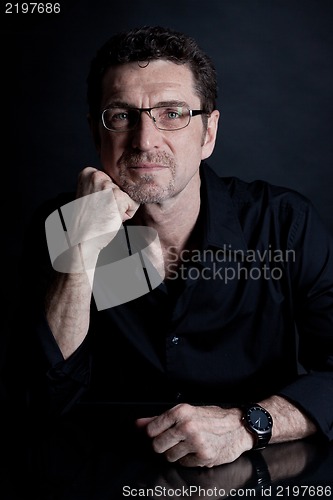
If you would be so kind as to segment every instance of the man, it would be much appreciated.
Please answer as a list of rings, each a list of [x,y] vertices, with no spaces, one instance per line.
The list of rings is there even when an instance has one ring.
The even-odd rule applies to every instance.
[[[80,172],[76,196],[62,197],[46,207],[42,228],[46,219],[46,265],[55,267],[49,282],[42,282],[47,289],[44,312],[34,311],[32,332],[38,343],[33,379],[41,385],[38,398],[31,389],[31,402],[46,394],[50,412],[67,413],[85,403],[112,402],[152,403],[162,411],[138,415],[136,425],[152,442],[153,449],[169,461],[188,466],[214,466],[236,460],[244,451],[280,442],[300,439],[315,434],[331,441],[333,434],[333,243],[310,202],[294,191],[261,182],[246,183],[236,178],[219,178],[205,162],[214,150],[219,118],[216,102],[216,76],[213,64],[190,37],[161,27],[147,27],[114,36],[100,49],[93,61],[88,79],[89,121],[102,168],[86,167]],[[109,266],[124,260],[121,241],[136,243],[127,256],[139,265],[133,272],[123,270],[128,286],[119,299],[111,300],[123,285],[121,274],[112,274]],[[140,266],[153,284],[134,293]],[[67,247],[52,236],[62,231],[70,241]],[[34,245],[34,259],[40,263],[42,256]],[[116,258],[107,256],[107,248],[116,249]],[[145,234],[148,227],[157,237]]]

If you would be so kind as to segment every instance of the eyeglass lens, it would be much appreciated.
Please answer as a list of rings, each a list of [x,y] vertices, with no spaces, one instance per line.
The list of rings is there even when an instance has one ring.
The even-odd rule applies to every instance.
[[[189,108],[182,106],[163,106],[150,109],[150,111],[143,111],[133,108],[109,108],[105,110],[102,115],[103,124],[107,129],[117,131],[124,131],[133,129],[138,123],[142,112],[147,112],[153,120],[157,128],[164,130],[175,130],[186,127],[189,123],[191,117]]]

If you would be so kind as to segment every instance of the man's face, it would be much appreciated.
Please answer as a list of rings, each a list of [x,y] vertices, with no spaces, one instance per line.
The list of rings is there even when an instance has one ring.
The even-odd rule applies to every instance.
[[[214,111],[208,121],[207,131],[205,130],[201,116],[193,117],[187,127],[174,131],[164,131],[157,129],[148,113],[143,112],[135,130],[116,132],[106,130],[100,122],[99,126],[100,143],[98,148],[103,169],[131,198],[140,203],[160,203],[177,195],[190,183],[195,181],[201,160],[207,158],[213,151],[217,130],[218,112]],[[103,80],[103,87],[101,109],[119,104],[139,108],[148,108],[171,102],[186,103],[190,109],[201,109],[200,99],[195,92],[192,73],[187,65],[180,65],[164,60],[155,60],[142,68],[135,62],[111,68],[106,74]]]

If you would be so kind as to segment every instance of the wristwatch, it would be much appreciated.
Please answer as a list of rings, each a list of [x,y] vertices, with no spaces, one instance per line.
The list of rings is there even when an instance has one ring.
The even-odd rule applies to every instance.
[[[266,447],[269,442],[271,438],[272,432],[273,421],[272,417],[269,412],[257,403],[252,403],[243,407],[244,413],[242,419],[247,430],[255,436],[255,443],[253,449],[261,449]]]

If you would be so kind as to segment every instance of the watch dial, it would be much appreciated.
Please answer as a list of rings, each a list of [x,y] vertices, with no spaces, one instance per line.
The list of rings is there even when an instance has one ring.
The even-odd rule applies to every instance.
[[[248,414],[249,421],[254,429],[256,429],[260,431],[264,431],[269,429],[271,425],[270,419],[263,410],[254,408],[256,409],[251,410]]]

